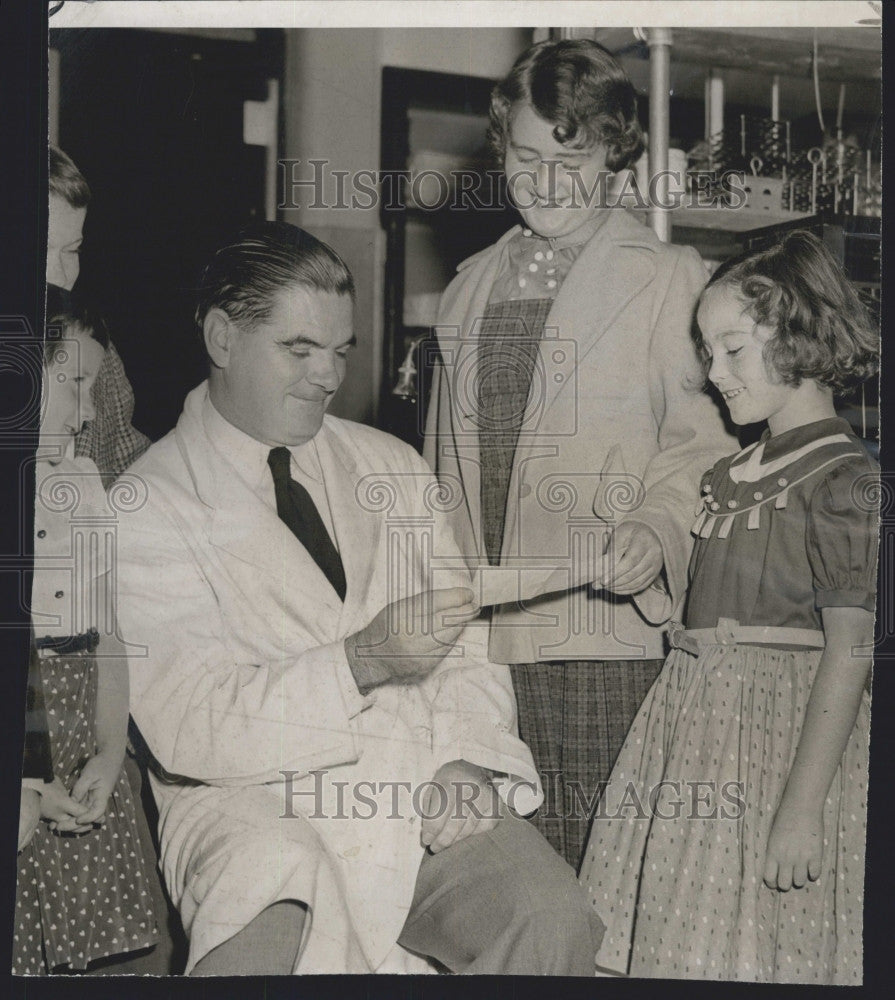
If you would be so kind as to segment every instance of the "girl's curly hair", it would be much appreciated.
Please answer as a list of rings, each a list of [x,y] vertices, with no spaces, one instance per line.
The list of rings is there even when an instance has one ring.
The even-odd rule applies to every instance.
[[[97,341],[105,351],[110,345],[108,327],[104,317],[95,309],[83,303],[73,303],[70,293],[55,286],[47,285],[46,320],[43,345],[43,358],[45,366],[50,367],[55,363],[57,354],[64,348],[66,340],[76,333],[80,332]]]
[[[587,149],[599,142],[607,148],[606,168],[615,173],[633,164],[644,150],[643,133],[637,117],[636,93],[624,70],[606,49],[590,39],[543,41],[529,48],[519,57],[509,73],[492,91],[488,135],[490,147],[498,162],[502,163],[505,155],[509,128],[514,109],[527,102],[541,118],[554,124],[553,135],[557,141],[575,149]]]
[[[766,342],[763,353],[766,366],[788,384],[796,387],[805,379],[812,379],[839,394],[877,373],[879,360],[879,333],[859,295],[822,241],[808,231],[799,230],[788,233],[779,243],[768,249],[739,256],[724,262],[713,275],[705,288],[730,286],[742,300],[749,316],[758,324],[773,328],[777,334]],[[707,376],[711,361],[697,324],[693,324],[694,340]]]

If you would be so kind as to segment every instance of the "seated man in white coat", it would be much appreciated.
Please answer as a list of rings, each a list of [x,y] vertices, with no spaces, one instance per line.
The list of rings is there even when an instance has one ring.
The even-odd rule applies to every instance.
[[[130,469],[142,496],[119,526],[119,621],[131,653],[132,714],[154,759],[153,789],[159,805],[162,868],[191,942],[187,970],[195,975],[424,971],[430,957],[454,972],[590,975],[603,929],[569,868],[518,812],[532,812],[542,795],[529,751],[517,736],[514,697],[507,668],[487,661],[465,572],[441,511],[430,470],[411,448],[381,432],[324,414],[344,376],[353,339],[353,279],[332,249],[290,224],[252,225],[216,254],[203,273],[196,316],[210,359],[210,378],[188,395],[178,426]]]

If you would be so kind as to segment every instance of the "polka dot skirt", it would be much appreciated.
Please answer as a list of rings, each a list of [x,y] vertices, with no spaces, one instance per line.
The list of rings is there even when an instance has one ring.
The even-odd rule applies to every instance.
[[[767,839],[797,746],[820,650],[792,652],[745,646],[713,646],[698,658],[679,650],[673,651],[631,728],[593,822],[580,877],[607,929],[597,960],[598,967],[641,977],[839,984],[862,983],[862,919],[870,699],[866,695],[824,807],[824,854],[820,879],[785,893],[765,887],[762,877]]]
[[[103,825],[81,835],[56,835],[41,821],[29,845],[19,855],[13,950],[13,974],[44,974],[62,966],[81,971],[96,959],[153,946],[159,937],[139,841],[134,800],[123,770],[109,801]],[[41,665],[55,771],[71,790],[79,770],[95,747],[94,724],[98,665],[92,656],[48,657]]]

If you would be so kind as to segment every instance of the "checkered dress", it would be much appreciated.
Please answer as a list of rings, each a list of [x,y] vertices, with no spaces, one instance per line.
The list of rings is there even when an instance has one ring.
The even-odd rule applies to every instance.
[[[151,440],[131,425],[135,403],[133,391],[126,375],[122,361],[114,345],[110,343],[93,386],[92,396],[96,411],[96,417],[87,423],[75,439],[75,456],[87,456],[97,465],[106,488],[150,446]]]
[[[530,748],[544,784],[545,802],[532,820],[550,844],[575,868],[583,850],[592,807],[624,741],[628,729],[664,662],[657,660],[593,660],[510,665],[518,706],[520,735]],[[580,252],[581,246],[550,250],[550,244],[525,230],[509,246],[505,272],[498,276],[480,328],[478,347],[477,393],[481,471],[481,509],[483,540],[490,565],[499,564],[505,522],[507,495],[517,441],[522,425],[543,330],[559,286]]]
[[[505,518],[507,494],[517,440],[523,421],[539,346],[547,315],[552,305],[552,299],[523,299],[489,304],[482,321],[479,338],[476,376],[480,456],[482,469],[481,492],[481,509],[483,536],[490,565],[499,565]]]

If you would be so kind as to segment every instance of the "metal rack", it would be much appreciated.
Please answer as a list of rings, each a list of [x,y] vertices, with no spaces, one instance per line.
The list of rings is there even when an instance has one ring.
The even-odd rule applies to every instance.
[[[879,216],[881,197],[877,156],[871,166],[866,150],[855,150],[838,134],[833,148],[794,149],[788,123],[780,117],[780,76],[795,76],[811,69],[809,39],[822,36],[825,76],[832,82],[860,80],[867,87],[881,77],[880,61],[871,58],[880,35],[872,29],[829,30],[821,29],[693,29],[634,28],[632,38],[649,52],[649,172],[654,177],[669,169],[670,89],[672,54],[695,69],[704,68],[705,135],[708,166],[742,170],[751,193],[766,195],[745,208],[765,214],[764,225],[781,223],[821,211]],[[663,207],[667,190],[659,186],[657,202],[649,208],[648,222],[663,240],[671,240],[673,228],[746,230],[763,222],[750,217],[737,222],[721,207],[718,213]],[[771,84],[769,118],[742,115],[729,122],[724,117],[724,73],[742,74],[754,70]],[[614,51],[631,53],[631,29],[557,29],[554,33],[561,37],[593,36]],[[840,88],[840,122],[843,92]]]

